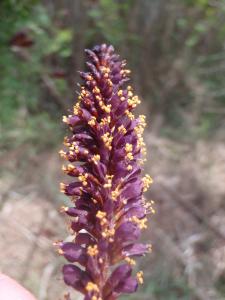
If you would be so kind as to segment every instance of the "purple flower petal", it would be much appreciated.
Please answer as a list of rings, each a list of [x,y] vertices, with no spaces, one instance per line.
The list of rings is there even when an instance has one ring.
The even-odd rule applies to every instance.
[[[123,248],[123,255],[126,256],[141,256],[149,252],[149,246],[141,243],[137,243],[135,244],[129,245]]]
[[[129,277],[120,284],[115,288],[115,292],[120,293],[120,294],[123,293],[132,293],[136,292],[138,287],[138,283],[136,279],[132,277]]]

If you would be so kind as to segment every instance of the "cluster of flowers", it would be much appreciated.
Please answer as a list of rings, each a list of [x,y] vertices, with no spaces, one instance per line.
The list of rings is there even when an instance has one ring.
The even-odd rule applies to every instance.
[[[71,217],[71,229],[73,233],[73,240],[69,242],[58,242],[58,250],[70,263],[63,266],[63,274],[65,283],[84,294],[86,300],[114,300],[124,293],[132,293],[136,291],[139,283],[143,284],[143,272],[139,271],[136,276],[132,276],[132,268],[136,263],[134,258],[143,255],[151,250],[151,246],[137,242],[140,236],[141,230],[147,228],[147,213],[154,213],[151,202],[147,203],[143,195],[152,182],[151,176],[147,175],[141,178],[142,165],[144,160],[142,158],[146,151],[143,139],[143,133],[145,125],[145,118],[142,114],[136,119],[131,111],[140,103],[138,96],[134,95],[131,87],[122,88],[123,84],[127,81],[130,70],[125,69],[126,61],[120,61],[119,56],[114,53],[113,47],[104,44],[85,51],[89,58],[87,63],[88,71],[79,73],[84,81],[78,99],[69,116],[64,116],[63,121],[68,125],[72,132],[70,136],[65,138],[64,145],[69,149],[60,151],[60,156],[70,163],[63,167],[63,171],[70,176],[77,178],[69,184],[61,183],[61,191],[71,198],[73,205],[69,207],[62,207],[62,211]]]

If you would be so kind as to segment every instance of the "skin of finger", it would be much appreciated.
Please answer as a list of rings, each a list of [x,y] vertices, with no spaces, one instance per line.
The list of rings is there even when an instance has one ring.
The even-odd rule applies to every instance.
[[[0,274],[0,299],[3,300],[36,300],[36,298],[28,291],[19,284],[14,280],[3,274]]]

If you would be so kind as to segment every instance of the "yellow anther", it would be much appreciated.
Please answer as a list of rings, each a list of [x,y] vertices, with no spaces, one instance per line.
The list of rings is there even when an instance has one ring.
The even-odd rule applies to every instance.
[[[90,126],[94,126],[96,123],[96,117],[92,116],[90,120],[89,119],[88,123]]]
[[[101,95],[97,95],[95,96],[96,100],[101,101],[102,100]]]
[[[115,234],[115,229],[114,228],[112,229],[106,229],[102,232],[102,236],[105,238],[109,238],[109,242],[111,237],[112,238]]]
[[[153,181],[150,175],[146,174],[148,175],[145,175],[142,179],[143,187],[143,191],[146,192],[150,186],[153,182]]]
[[[147,224],[146,226],[147,218],[139,219],[135,216],[134,216],[130,218],[129,217],[129,221],[133,222],[133,223],[137,224],[140,229],[147,229]]]
[[[106,216],[106,212],[100,211],[98,211],[96,215],[97,218],[102,219]]]
[[[88,175],[86,172],[85,174],[83,174],[79,176],[78,175],[78,179],[82,182],[83,186],[86,186],[87,185],[87,181]]]
[[[103,136],[102,134],[102,139],[104,142],[106,147],[110,150],[113,148],[111,146],[113,138],[108,131],[107,134],[106,132]]]
[[[133,96],[133,92],[129,90],[127,95],[129,96],[127,97],[132,97]]]
[[[66,173],[73,171],[75,168],[76,167],[71,164],[66,165],[68,166],[63,165],[62,168],[62,170]]]
[[[95,86],[93,90],[92,90],[94,94],[100,94],[100,89],[99,88]]]
[[[89,75],[85,78],[88,78],[86,79],[90,81],[93,80],[93,77],[90,75]]]
[[[122,96],[123,94],[123,90],[119,90],[117,94],[118,96]]]
[[[65,137],[64,138],[63,144],[66,146],[70,146],[69,138],[67,136]]]
[[[128,257],[126,257],[125,260],[128,264],[132,266],[136,265],[136,261],[135,260]]]
[[[127,152],[126,158],[129,160],[133,160],[134,159],[133,154],[129,152],[128,154]]]
[[[125,127],[123,126],[125,125],[122,125],[118,127],[118,132],[125,134],[127,133],[127,131]]]
[[[108,125],[111,121],[111,117],[109,116],[107,117],[106,117],[102,119],[101,118],[100,124],[101,126]]]
[[[92,246],[88,246],[87,253],[89,255],[93,257],[98,255],[99,251],[98,250],[98,246],[96,245]]]
[[[60,255],[64,255],[64,251],[60,248],[58,249],[57,250],[58,254]]]
[[[141,103],[140,98],[139,100],[138,96],[134,96],[130,99],[128,99],[128,103],[130,107],[131,106],[133,108],[134,108],[139,104]],[[131,93],[130,91],[128,94]]]
[[[112,81],[109,79],[107,79],[107,82],[110,87],[113,85]]]
[[[88,282],[85,288],[87,290],[85,291],[91,292],[95,292],[99,293],[99,289],[97,285],[96,284],[92,282]]]
[[[69,208],[65,206],[61,206],[60,211],[60,212],[64,213],[62,212],[67,212]]]
[[[117,187],[115,190],[111,192],[111,196],[113,201],[116,201],[118,196],[119,196],[120,193]]]
[[[143,271],[139,271],[136,275],[137,279],[139,283],[139,284],[143,284],[144,283],[143,276]]]
[[[133,169],[132,165],[128,165],[127,168],[128,171],[131,171]]]
[[[105,188],[111,188],[112,186],[112,181],[113,175],[106,175],[106,183],[104,185]]]
[[[125,150],[128,154],[128,152],[132,152],[133,148],[133,145],[129,143],[126,143],[125,148]]]
[[[66,188],[66,184],[62,183],[60,183],[60,192],[64,193]]]
[[[134,115],[128,110],[126,110],[125,113],[128,117],[130,120],[134,120]]]
[[[67,124],[68,124],[68,117],[64,115],[62,118],[62,121]]]
[[[111,109],[111,104],[104,106],[103,110],[107,113],[110,113]]]
[[[101,226],[103,226],[108,223],[107,219],[104,217],[106,217],[106,213],[102,211],[98,211],[96,215],[97,218],[101,220],[100,221]]]
[[[74,115],[78,115],[80,110],[80,106],[78,102],[73,108]]]
[[[91,158],[94,163],[97,164],[98,162],[99,160],[100,162],[100,155],[99,154],[95,154],[95,156],[94,154],[92,158]]]

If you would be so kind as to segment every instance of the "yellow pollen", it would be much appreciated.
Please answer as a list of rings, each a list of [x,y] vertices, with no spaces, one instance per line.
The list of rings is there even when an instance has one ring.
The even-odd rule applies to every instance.
[[[117,187],[115,190],[111,192],[111,196],[113,201],[116,201],[118,196],[119,196],[120,193]]]
[[[113,175],[106,175],[106,179],[107,181],[104,185],[105,188],[111,188],[112,186],[112,181]]]
[[[107,219],[105,218],[106,214],[106,213],[102,211],[98,211],[96,215],[97,218],[101,220],[100,221],[101,226],[103,226],[108,223]]]
[[[88,78],[86,79],[90,81],[93,80],[93,77],[90,75],[89,75],[85,78]]]
[[[82,182],[83,186],[86,186],[87,185],[87,181],[88,175],[86,172],[83,176],[83,174],[78,177],[78,179]]]
[[[93,93],[96,94],[100,94],[100,89],[97,87],[96,86],[93,90]]]
[[[128,171],[131,171],[133,169],[132,165],[128,165],[127,168]]]
[[[96,284],[92,282],[88,282],[85,288],[88,292],[95,292],[99,293],[99,289],[97,285]]]
[[[112,239],[111,238],[112,237],[115,235],[115,229],[114,228],[112,229],[106,229],[102,232],[102,236],[105,238],[109,238],[109,240],[110,242],[110,238],[111,240],[114,240]]]
[[[62,158],[67,158],[66,152],[62,150],[61,151],[60,149],[59,154]]]
[[[117,94],[118,96],[122,96],[123,94],[123,90],[119,90]]]
[[[128,117],[130,120],[134,120],[134,115],[128,110],[126,110],[125,113]]]
[[[139,104],[141,103],[140,98],[139,100],[138,96],[134,96],[130,99],[128,99],[128,103],[130,107],[134,108]]]
[[[113,85],[111,80],[109,79],[107,79],[107,82],[110,87]]]
[[[67,116],[63,116],[62,119],[63,122],[67,124],[68,124],[68,117]]]
[[[102,99],[100,95],[96,95],[96,97],[95,98],[99,101],[103,100]]]
[[[129,160],[133,160],[134,158],[132,154],[133,153],[128,152],[130,153],[127,153],[126,158]]]
[[[118,132],[123,133],[125,135],[127,132],[126,128],[122,125],[118,127]]]
[[[63,250],[59,248],[60,249],[57,249],[58,254],[60,255],[64,255],[64,251]]]
[[[64,213],[62,212],[67,212],[69,208],[65,206],[61,206],[60,211],[60,212]]]
[[[96,215],[97,218],[102,219],[106,216],[106,212],[100,211],[98,211]]]
[[[64,193],[66,188],[66,184],[62,183],[60,183],[60,192]]]
[[[133,96],[133,92],[132,91],[128,91],[128,95],[127,93],[128,97],[132,97]]]
[[[93,154],[92,160],[96,165],[99,160],[100,162],[100,155],[98,154],[94,155]]]
[[[78,102],[73,108],[74,115],[78,115],[80,110],[80,106]]]
[[[89,119],[88,123],[90,126],[94,126],[96,123],[96,117],[92,116],[90,120]]]
[[[99,252],[98,250],[98,246],[96,245],[92,246],[88,246],[87,253],[89,255],[93,257],[93,256],[97,256]]]
[[[132,151],[133,149],[133,145],[128,143],[126,143],[125,148],[125,150],[127,153]]]
[[[151,179],[150,175],[146,174],[148,175],[145,175],[142,179],[143,186],[143,190],[145,193],[153,182],[152,177]]]
[[[126,257],[125,260],[128,264],[132,266],[136,265],[136,261],[135,260],[128,257]]]
[[[129,221],[130,221],[137,224],[140,229],[147,229],[147,224],[146,226],[147,218],[139,219],[135,216],[134,216],[130,218],[129,217]]]
[[[139,284],[143,284],[144,283],[143,276],[143,271],[139,271],[136,275],[137,279],[139,283]]]
[[[111,122],[111,117],[109,116],[104,118],[100,121],[100,125],[102,126],[107,125]]]
[[[113,138],[108,131],[107,133],[106,133],[102,136],[102,140],[104,141],[106,147],[110,150],[113,148],[111,146]]]

